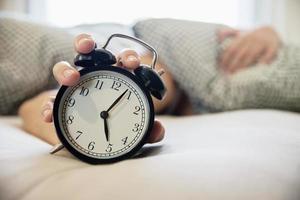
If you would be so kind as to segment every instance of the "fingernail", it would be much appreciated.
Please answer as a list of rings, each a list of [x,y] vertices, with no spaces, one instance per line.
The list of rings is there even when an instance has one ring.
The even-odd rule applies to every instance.
[[[53,108],[53,103],[49,102],[47,102],[42,108],[42,115],[44,116],[48,114],[50,110],[51,111]]]
[[[137,58],[135,56],[131,55],[127,57],[127,61],[133,61],[131,62],[136,61],[137,61]]]
[[[42,112],[43,117],[45,117],[49,115],[51,111],[52,110],[46,109]]]
[[[69,78],[74,72],[74,71],[70,69],[65,69],[67,70],[64,70],[63,74],[65,78]]]
[[[82,45],[83,43],[87,43],[86,42],[91,40],[91,38],[82,38],[78,41],[78,45]]]

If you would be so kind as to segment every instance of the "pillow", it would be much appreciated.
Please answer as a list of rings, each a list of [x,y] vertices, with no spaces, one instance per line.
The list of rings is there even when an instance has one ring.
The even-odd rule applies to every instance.
[[[218,67],[218,56],[230,43],[230,39],[221,44],[218,43],[216,33],[223,25],[171,19],[148,19],[135,24],[133,28],[137,37],[138,37],[152,45],[157,50],[162,62],[166,65],[180,86],[188,95],[194,108],[195,113],[221,111],[246,108],[274,108],[300,111],[300,48],[289,45],[284,45],[279,52],[276,60],[271,65],[257,65],[232,75],[225,75]]]
[[[82,25],[65,29],[46,26],[28,20],[24,20],[24,15],[22,19],[18,16],[14,16],[0,15],[0,114],[15,114],[20,104],[24,101],[47,89],[52,89],[58,86],[52,75],[52,69],[55,63],[62,61],[67,61],[72,64],[75,53],[73,50],[73,40],[76,34],[87,33],[91,34],[100,46],[104,44],[109,36],[114,33],[122,33],[128,35],[133,35],[133,31],[130,27],[119,24],[104,23],[98,24]],[[139,47],[123,39],[114,39],[107,48],[115,53],[126,47],[130,47],[140,52]]]
[[[12,114],[16,113],[17,109],[21,102],[48,88],[52,88],[56,86],[56,83],[52,77],[52,68],[55,63],[62,60],[72,62],[74,54],[73,49],[73,37],[64,30],[52,27],[48,27],[27,21],[1,16],[0,19],[0,114]]]

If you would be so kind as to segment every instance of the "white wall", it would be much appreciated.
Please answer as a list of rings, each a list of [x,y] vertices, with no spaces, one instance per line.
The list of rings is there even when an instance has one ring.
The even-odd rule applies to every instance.
[[[200,16],[201,16],[214,22],[225,23],[243,28],[249,28],[255,25],[272,24],[279,32],[285,41],[299,45],[300,45],[300,0],[227,0],[226,3],[230,3],[239,2],[239,7],[240,13],[236,13],[230,17],[226,15],[229,19],[223,22],[218,18],[212,18],[220,15],[216,14],[222,12],[212,8],[207,9],[208,13],[202,11]],[[0,0],[0,10],[5,10],[14,11],[20,13],[30,13],[32,18],[35,18],[41,20],[47,20],[46,12],[46,3],[62,2],[58,0]],[[61,16],[59,16],[59,8],[54,7],[53,16],[59,17],[56,21],[61,22]],[[104,17],[94,17],[99,12],[90,12],[93,13],[91,17],[98,19],[102,19]],[[87,20],[87,16],[83,17],[76,14],[81,20]],[[202,6],[208,1],[202,0]],[[74,21],[78,23],[82,21],[77,19]],[[73,6],[77,4],[71,1]],[[159,15],[156,13],[151,12],[152,16],[154,14]],[[63,13],[65,16],[65,9],[63,9]],[[69,14],[73,14],[72,13],[69,9]],[[235,19],[237,15],[239,19]],[[205,19],[197,19],[201,21]],[[108,13],[106,16],[110,16]]]
[[[285,39],[289,42],[291,42],[300,45],[300,0],[286,0],[285,11],[285,17],[284,21],[285,25]]]
[[[283,38],[284,41],[295,44],[300,45],[300,0],[255,0],[255,21],[254,19],[256,25],[270,24],[276,28]]]

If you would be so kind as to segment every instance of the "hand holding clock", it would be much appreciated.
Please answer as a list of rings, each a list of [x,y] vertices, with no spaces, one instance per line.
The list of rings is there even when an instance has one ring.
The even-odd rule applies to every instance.
[[[54,66],[53,71],[54,76],[58,83],[62,85],[71,86],[75,84],[79,80],[80,74],[76,69],[72,68],[70,64],[66,62],[59,62]],[[126,69],[132,70],[138,67],[140,63],[140,59],[138,55],[135,51],[126,49],[119,54],[117,59],[118,61],[117,65],[121,67],[128,68]],[[86,34],[81,34],[76,37],[74,42],[75,50],[79,53],[88,53],[94,49],[95,43],[91,36]],[[155,121],[151,134],[149,138],[148,142],[151,143],[157,142],[163,139],[164,135],[164,129],[159,121]],[[52,122],[53,98],[50,98],[48,102],[44,104],[42,113],[43,115],[43,120],[48,123]],[[122,97],[122,95],[117,99],[112,104],[110,108],[106,112],[108,113],[112,107],[114,107]],[[108,138],[108,128],[105,132]],[[104,122],[107,126],[106,118]],[[124,92],[123,95],[124,96],[126,92]]]

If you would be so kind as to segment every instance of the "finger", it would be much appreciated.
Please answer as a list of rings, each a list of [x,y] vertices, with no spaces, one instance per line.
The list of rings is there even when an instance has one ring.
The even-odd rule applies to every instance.
[[[278,48],[274,47],[270,47],[272,48],[267,49],[264,54],[259,60],[258,62],[262,64],[270,64],[272,61],[276,56],[276,49]]]
[[[220,43],[224,41],[226,38],[230,37],[234,37],[238,35],[239,33],[239,31],[235,29],[228,28],[225,28],[218,30],[217,35],[218,40]]]
[[[78,53],[82,53],[85,54],[89,53],[93,50],[95,46],[95,42],[91,36],[92,35],[86,34],[81,34],[77,36],[76,35],[74,42],[75,49]]]
[[[244,39],[235,39],[230,46],[226,49],[225,50],[221,56],[221,63],[220,61],[221,67],[223,67],[225,69],[231,61],[233,59],[235,59],[235,57],[241,48],[242,49],[243,49],[246,42],[246,40]]]
[[[263,46],[259,45],[255,45],[249,44],[248,47],[249,47],[246,52],[242,59],[240,59],[238,64],[230,69],[230,72],[233,73],[239,70],[250,66],[251,65],[256,63],[257,61],[257,59],[262,52],[263,50]]]
[[[151,134],[147,142],[150,143],[155,143],[160,141],[164,138],[165,130],[161,123],[159,121],[155,121],[154,123],[153,130],[152,128]]]
[[[245,67],[249,67],[249,66],[257,63],[259,57],[262,53],[264,51],[264,47],[262,46],[256,46],[251,50],[253,51],[250,51],[248,56],[246,58],[242,64]]]
[[[44,102],[42,106],[42,113],[41,111],[43,121],[49,123],[53,122],[52,121],[52,116],[53,106],[54,98],[56,97],[49,97],[48,101]]]
[[[233,73],[243,68],[249,67],[249,66],[254,64],[257,63],[257,59],[263,50],[263,48],[259,46],[258,48],[258,46],[253,48],[252,48],[247,55],[241,64],[241,67],[239,68],[237,68],[231,71],[231,73]]]
[[[67,62],[61,61],[63,62],[58,62],[53,68],[53,74],[56,80],[62,85],[71,86],[73,85],[79,80],[80,76],[79,72],[74,68]]]
[[[135,51],[131,49],[125,49],[120,52],[120,53],[117,57],[117,65],[125,67],[129,69],[133,69],[137,68],[140,64],[140,58],[136,51]]]
[[[238,69],[238,68],[242,68],[243,67],[242,64],[244,61],[249,51],[249,47],[248,45],[244,47],[239,51],[238,51],[236,56],[232,59],[231,59],[229,63],[225,69],[225,71],[230,72],[231,72]]]

